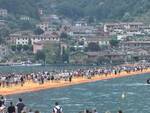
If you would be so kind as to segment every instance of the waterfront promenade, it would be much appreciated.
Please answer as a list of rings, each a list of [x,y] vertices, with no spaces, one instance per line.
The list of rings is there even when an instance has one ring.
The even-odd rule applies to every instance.
[[[43,84],[33,83],[35,82],[29,81],[25,82],[23,86],[19,85],[12,86],[6,87],[0,87],[0,94],[3,95],[10,95],[14,94],[25,93],[30,92],[43,90],[47,89],[56,88],[67,87],[73,85],[81,84],[85,83],[94,82],[102,80],[104,80],[118,78],[132,76],[134,76],[146,73],[150,73],[150,69],[148,68],[149,69],[144,69],[141,71],[142,70],[136,71],[132,71],[129,73],[128,73],[124,71],[121,72],[116,74],[109,74],[106,76],[105,74],[92,76],[91,78],[88,78],[84,76],[82,77],[73,77],[71,82],[69,81],[60,80],[58,81],[48,81]]]

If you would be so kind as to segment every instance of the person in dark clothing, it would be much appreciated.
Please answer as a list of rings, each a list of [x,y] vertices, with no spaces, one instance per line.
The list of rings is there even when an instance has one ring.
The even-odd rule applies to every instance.
[[[22,77],[20,78],[21,84],[22,87],[24,83],[24,78]]]
[[[40,113],[37,109],[34,113]]]
[[[8,113],[16,113],[15,108],[15,107],[11,101],[10,104],[10,105],[7,110]]]
[[[119,113],[123,113],[120,109],[118,112]]]
[[[52,83],[54,80],[54,76],[52,74],[51,79]]]
[[[73,81],[72,80],[72,76],[69,76],[69,82]]]
[[[0,103],[5,104],[5,100],[3,96],[1,96],[0,101]]]
[[[20,112],[24,109],[25,105],[22,101],[21,97],[20,99],[19,97],[19,102],[16,104],[18,113],[22,113]]]

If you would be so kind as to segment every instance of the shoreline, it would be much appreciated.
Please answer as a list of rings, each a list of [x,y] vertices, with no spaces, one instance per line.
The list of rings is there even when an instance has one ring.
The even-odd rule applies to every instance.
[[[150,73],[150,69],[146,69],[148,70],[144,70],[141,72],[142,71],[130,72],[131,73],[121,72],[121,73],[116,75],[114,74],[110,74],[106,76],[104,75],[95,75],[97,76],[90,78],[92,79],[88,79],[84,77],[82,78],[83,77],[78,77],[77,79],[77,77],[72,79],[72,82],[66,81],[62,81],[62,80],[58,82],[56,82],[56,81],[52,83],[53,82],[45,82],[44,84],[40,84],[31,82],[30,81],[25,83],[23,87],[19,85],[10,87],[4,87],[6,88],[0,87],[0,95],[4,95],[5,96],[18,94],[27,93],[35,92],[43,90],[59,88],[67,87],[81,84],[90,83],[99,81],[104,80],[108,80],[118,78],[120,78],[132,76],[136,76],[142,74]]]

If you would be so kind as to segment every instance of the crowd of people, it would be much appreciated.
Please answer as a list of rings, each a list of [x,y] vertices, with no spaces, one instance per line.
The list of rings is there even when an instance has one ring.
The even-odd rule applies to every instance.
[[[32,109],[28,109],[24,103],[22,99],[23,98],[18,98],[18,101],[15,106],[12,101],[10,101],[10,105],[6,105],[6,99],[2,96],[1,95],[0,102],[0,113],[41,113],[41,112],[37,110],[33,111]],[[63,110],[63,108],[59,105],[58,101],[57,103],[56,101],[54,106],[50,112],[53,113],[64,113]],[[90,110],[86,109],[80,112],[78,113],[98,113],[96,109]],[[123,113],[120,109],[117,113]],[[107,113],[112,113],[110,112],[106,111],[108,112],[104,112]]]
[[[55,82],[55,81],[59,82],[61,80],[72,82],[72,78],[75,77],[87,77],[85,78],[90,79],[93,77],[97,75],[101,76],[102,75],[106,76],[106,77],[111,74],[114,75],[120,74],[120,73],[124,72],[129,73],[133,72],[146,70],[149,69],[150,65],[150,64],[139,64],[137,65],[126,65],[111,67],[92,68],[85,69],[71,70],[66,70],[58,72],[54,71],[50,72],[42,72],[25,74],[21,73],[1,73],[0,76],[0,88],[5,87],[12,87],[16,85],[20,85],[23,86],[26,82],[31,81],[35,83],[43,84],[48,81]],[[22,98],[20,98],[18,99],[18,103],[14,104],[13,102],[10,102],[9,106],[6,106],[5,104],[5,100],[3,96],[1,96],[0,103],[0,113],[41,113],[38,111],[34,111],[31,109],[27,109],[25,104],[23,102]],[[56,101],[55,106],[52,111],[52,113],[63,113],[62,107]],[[78,113],[99,113],[95,110],[90,110],[86,109],[86,110]],[[118,113],[122,113],[121,109],[120,111],[119,109]],[[109,113],[111,112],[107,112],[105,113]]]
[[[87,77],[89,79],[96,75],[104,75],[106,76],[110,74],[114,74],[116,75],[124,71],[126,71],[128,73],[135,71],[143,71],[144,69],[148,69],[150,66],[150,64],[137,64],[139,65],[122,66],[108,67],[94,68],[71,70],[56,71],[49,72],[25,73],[0,73],[0,87],[11,87],[15,85],[19,85],[23,86],[25,82],[31,81],[35,83],[43,84],[48,81],[57,81],[57,82],[61,80],[68,81],[70,81],[71,82],[73,77]]]
[[[22,99],[23,98],[18,98],[18,101],[15,106],[12,101],[10,101],[10,105],[7,105],[6,103],[6,99],[2,96],[1,95],[0,102],[0,113],[41,113],[37,110],[33,111],[32,109],[27,108]],[[57,103],[59,102],[56,102],[54,108],[50,111],[53,111],[50,113],[63,113],[62,107]]]

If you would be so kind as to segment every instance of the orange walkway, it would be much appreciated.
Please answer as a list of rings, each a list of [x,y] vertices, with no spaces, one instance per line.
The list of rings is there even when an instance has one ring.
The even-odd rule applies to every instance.
[[[26,82],[22,88],[20,85],[19,85],[11,87],[4,87],[6,88],[0,87],[0,95],[8,95],[15,94],[24,93],[36,91],[48,89],[53,88],[67,87],[68,86],[80,84],[86,83],[99,81],[102,80],[117,78],[131,76],[147,73],[150,73],[150,69],[146,69],[148,70],[143,70],[143,72],[137,71],[139,72],[132,72],[127,74],[126,72],[123,72],[119,74],[115,75],[111,74],[112,75],[106,75],[108,76],[102,75],[100,76],[98,75],[94,77],[91,78],[93,79],[88,79],[84,77],[85,78],[73,78],[71,83],[67,81],[52,82],[47,82],[42,85],[40,85],[37,83],[30,82]]]

